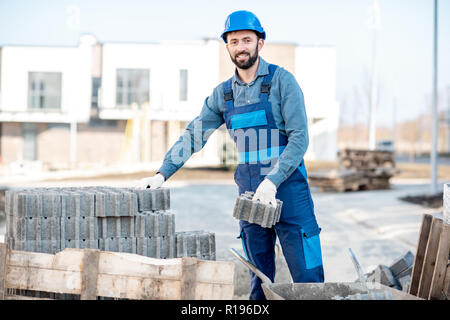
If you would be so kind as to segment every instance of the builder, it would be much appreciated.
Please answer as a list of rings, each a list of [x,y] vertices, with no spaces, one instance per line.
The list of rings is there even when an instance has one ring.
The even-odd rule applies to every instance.
[[[236,66],[235,74],[228,80],[217,86],[205,101],[202,111],[187,127],[183,134],[167,153],[157,175],[138,181],[139,188],[158,188],[178,170],[182,167],[192,154],[202,149],[211,133],[224,123],[237,146],[239,163],[235,173],[235,180],[239,188],[239,194],[249,191],[256,192],[253,199],[276,206],[276,198],[280,199],[283,203],[280,221],[271,229],[240,220],[240,235],[245,253],[250,261],[273,281],[275,276],[275,244],[277,235],[294,282],[324,282],[324,276],[319,235],[320,229],[315,218],[314,207],[309,188],[303,158],[308,146],[308,135],[307,120],[302,92],[294,76],[283,68],[268,63],[258,55],[263,46],[266,35],[258,19],[253,13],[246,11],[237,11],[230,14],[227,18],[222,36],[231,59]],[[251,272],[250,299],[265,299],[260,279]]]

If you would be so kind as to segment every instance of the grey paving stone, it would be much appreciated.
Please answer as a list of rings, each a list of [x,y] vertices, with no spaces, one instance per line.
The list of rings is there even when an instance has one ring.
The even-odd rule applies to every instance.
[[[399,277],[399,274],[408,269],[412,267],[414,262],[414,255],[410,250],[403,255],[394,261],[394,263],[389,267],[395,278]]]
[[[68,188],[61,191],[63,211],[62,216],[84,216],[95,217],[95,195],[91,190],[82,189]]]
[[[188,231],[176,232],[176,239],[177,257],[195,257],[199,259],[210,260],[216,260],[215,234],[213,233],[201,230],[197,230],[195,231]]]
[[[100,238],[98,242],[99,244],[99,249],[105,251],[121,252],[130,253],[136,253],[136,246],[137,244],[136,237],[111,237],[107,238]]]
[[[90,216],[67,216],[61,218],[61,240],[97,240],[99,236],[98,227],[98,218]]]
[[[176,258],[176,241],[175,236],[157,236],[155,237],[137,237],[137,254],[143,255],[149,257],[160,259]]]
[[[20,241],[27,240],[58,240],[59,242],[61,231],[61,217],[19,217],[11,216],[8,221],[9,225],[9,234],[15,239]]]
[[[134,222],[135,217],[121,216],[123,217],[97,217],[98,231],[98,238],[119,237],[135,237],[135,220]]]
[[[65,248],[87,249],[89,248],[92,249],[100,249],[99,246],[99,240],[97,239],[93,240],[79,239],[72,239],[66,240],[62,239],[61,242],[61,251]]]
[[[282,205],[282,201],[277,199],[277,209],[269,205],[266,205],[258,201],[254,201],[252,200],[254,193],[247,191],[236,199],[236,200],[233,212],[233,217],[239,220],[243,220],[260,225],[266,228],[270,228],[279,221],[281,213]]]
[[[166,188],[159,188],[157,189],[132,189],[137,196],[138,204],[138,211],[140,212],[147,211],[166,210],[170,209],[170,189]]]
[[[61,240],[16,240],[15,238],[14,242],[14,250],[44,253],[55,254],[61,250]]]
[[[171,211],[165,210],[167,211],[151,211],[141,212],[135,216],[135,229],[137,237],[146,237],[171,236],[175,236],[175,216]]]

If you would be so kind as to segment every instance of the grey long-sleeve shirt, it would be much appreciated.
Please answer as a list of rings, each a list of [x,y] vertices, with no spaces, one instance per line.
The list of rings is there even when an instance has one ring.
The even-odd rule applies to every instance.
[[[299,165],[307,149],[309,141],[306,114],[303,93],[294,76],[282,67],[278,67],[274,73],[269,97],[276,125],[280,133],[288,136],[288,143],[279,158],[272,171],[267,174],[266,178],[270,179],[278,188],[281,183],[288,178]],[[210,96],[206,98],[202,109],[199,115],[189,123],[184,132],[177,141],[166,154],[162,165],[159,170],[168,179],[189,159],[192,154],[202,149],[211,134],[224,123],[223,114],[226,108],[223,96],[223,82],[215,88]],[[269,73],[267,62],[260,57],[256,78],[249,84],[242,83],[236,72],[233,77],[232,86],[234,98],[234,106],[236,107],[259,102],[260,86],[265,75]]]

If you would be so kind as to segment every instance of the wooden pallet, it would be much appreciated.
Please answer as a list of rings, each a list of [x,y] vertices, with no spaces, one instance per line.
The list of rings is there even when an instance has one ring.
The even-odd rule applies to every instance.
[[[392,151],[378,150],[347,149],[346,149],[344,149],[338,152],[339,165],[342,168],[364,170],[369,170],[379,168],[395,168],[395,163],[394,154]]]
[[[310,186],[318,187],[322,191],[334,191],[343,192],[349,190],[355,191],[359,190],[361,186],[365,185],[367,182],[362,173],[356,171],[350,170],[325,170],[315,171],[308,174],[308,179]]]
[[[28,290],[67,294],[79,294],[81,300],[95,300],[98,296],[115,298],[168,300],[191,299],[197,300],[208,299],[218,300],[225,299],[232,299],[234,287],[234,262],[201,260],[194,258],[156,259],[135,254],[103,251],[92,249],[66,249],[54,255],[50,254],[10,250],[8,244],[0,242],[0,300],[9,299],[19,299],[48,300],[15,295],[10,293],[19,290]]]
[[[427,214],[423,214],[421,228],[411,278],[409,293],[425,299],[431,300],[450,299],[450,262],[449,258],[450,250],[450,226],[443,223],[443,219]]]

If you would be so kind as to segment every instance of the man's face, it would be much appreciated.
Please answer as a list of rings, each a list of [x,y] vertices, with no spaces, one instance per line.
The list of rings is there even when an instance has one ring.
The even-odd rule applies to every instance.
[[[256,61],[259,53],[264,43],[264,39],[258,39],[255,32],[247,30],[239,30],[227,34],[227,42],[226,46],[229,53],[231,59],[236,66],[241,69],[247,69],[251,67]]]

